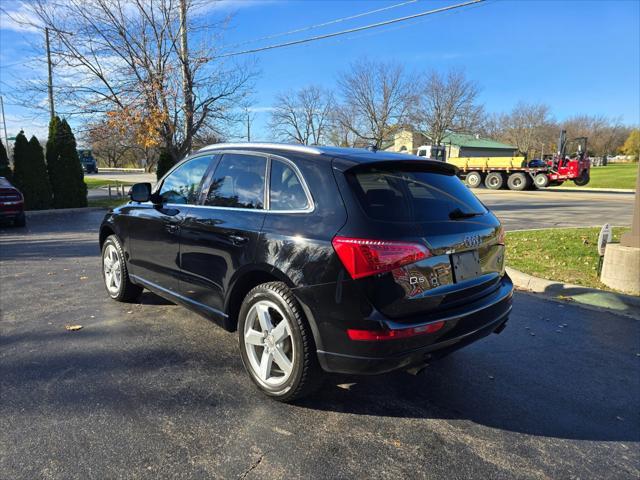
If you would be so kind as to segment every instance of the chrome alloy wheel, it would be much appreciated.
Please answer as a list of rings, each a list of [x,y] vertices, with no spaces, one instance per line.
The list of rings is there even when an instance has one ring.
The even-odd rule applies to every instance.
[[[254,375],[260,382],[270,387],[278,387],[288,380],[293,370],[295,348],[291,332],[291,327],[288,320],[276,304],[267,300],[261,300],[252,306],[247,315],[244,331],[244,342],[248,360]]]
[[[103,266],[105,285],[110,294],[114,295],[118,295],[121,286],[122,278],[122,270],[120,264],[120,258],[114,245],[110,244],[105,249],[103,256]]]

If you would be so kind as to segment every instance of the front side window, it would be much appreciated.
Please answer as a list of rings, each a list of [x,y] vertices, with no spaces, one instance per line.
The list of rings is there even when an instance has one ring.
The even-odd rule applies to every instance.
[[[266,168],[266,158],[261,156],[240,154],[224,154],[214,174],[210,189],[205,202],[206,205],[213,206],[253,209],[264,209],[264,191]]]
[[[285,163],[274,159],[271,164],[270,181],[270,210],[305,210],[308,206],[308,200],[300,179],[293,169]]]
[[[165,178],[159,193],[162,198],[163,203],[180,204],[196,204],[203,178],[213,157],[209,156],[195,158],[188,161],[174,170],[170,175]]]

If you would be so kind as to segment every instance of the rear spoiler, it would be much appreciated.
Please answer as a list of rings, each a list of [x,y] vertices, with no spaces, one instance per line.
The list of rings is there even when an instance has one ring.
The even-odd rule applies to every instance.
[[[439,161],[423,159],[415,157],[417,159],[389,159],[375,160],[360,162],[350,162],[340,159],[334,158],[334,167],[344,172],[349,171],[367,170],[373,167],[384,169],[405,169],[409,171],[420,171],[438,173],[452,176],[457,174],[459,169],[454,165]]]

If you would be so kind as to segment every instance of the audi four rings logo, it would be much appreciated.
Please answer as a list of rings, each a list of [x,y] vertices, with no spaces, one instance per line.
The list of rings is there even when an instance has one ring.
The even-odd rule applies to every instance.
[[[464,245],[469,248],[475,248],[480,246],[481,242],[480,236],[478,235],[472,235],[468,236],[465,236],[464,241]]]

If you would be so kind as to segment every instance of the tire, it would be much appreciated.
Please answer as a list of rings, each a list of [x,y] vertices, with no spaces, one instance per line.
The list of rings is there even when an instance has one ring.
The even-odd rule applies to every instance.
[[[542,173],[539,173],[535,175],[534,179],[534,183],[537,188],[544,188],[548,187],[550,182],[549,178],[546,174]]]
[[[129,277],[123,249],[121,243],[116,235],[110,235],[105,241],[102,248],[101,262],[102,264],[102,276],[107,292],[112,299],[122,302],[130,302],[136,300],[140,295],[143,289],[142,287],[132,283]]]
[[[26,216],[24,212],[21,213],[21,214],[16,217],[15,216],[14,223],[13,221],[15,227],[25,227],[26,225]]]
[[[323,375],[319,365],[312,333],[301,308],[293,295],[283,282],[269,282],[257,286],[246,295],[239,312],[238,327],[239,348],[244,366],[252,380],[263,393],[279,401],[289,402],[310,394],[320,386]]]
[[[482,183],[482,177],[480,173],[478,172],[472,171],[474,172],[470,172],[466,175],[465,180],[466,184],[471,188],[478,188]]]
[[[584,169],[581,173],[580,177],[577,178],[573,180],[576,185],[579,186],[584,186],[588,184],[590,180],[590,175],[588,171]]]
[[[531,178],[528,174],[521,172],[517,172],[510,175],[507,180],[507,185],[510,190],[517,191],[522,191],[528,188],[531,182]]]
[[[503,187],[504,183],[504,178],[502,174],[497,172],[491,172],[486,176],[485,181],[485,186],[489,189],[494,190],[498,190]]]

